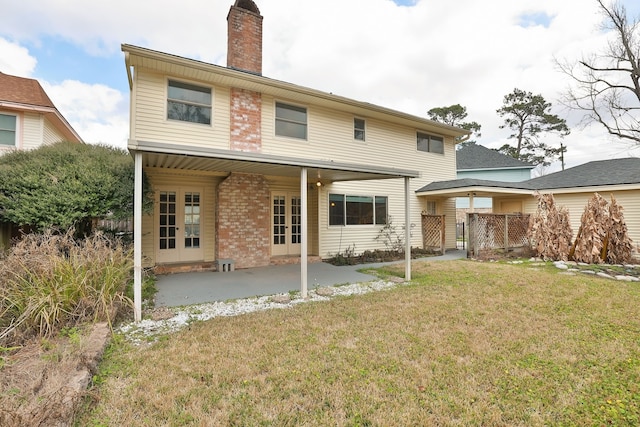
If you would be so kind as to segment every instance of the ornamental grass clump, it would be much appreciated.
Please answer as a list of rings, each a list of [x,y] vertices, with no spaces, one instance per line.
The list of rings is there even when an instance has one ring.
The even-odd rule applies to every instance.
[[[0,265],[0,345],[17,344],[35,335],[50,337],[63,327],[70,327],[83,322],[103,321],[112,322],[118,304],[131,302],[124,296],[125,287],[131,276],[132,262],[130,251],[120,241],[107,238],[99,233],[82,240],[73,239],[73,229],[65,233],[47,231],[41,234],[28,234],[12,247]]]

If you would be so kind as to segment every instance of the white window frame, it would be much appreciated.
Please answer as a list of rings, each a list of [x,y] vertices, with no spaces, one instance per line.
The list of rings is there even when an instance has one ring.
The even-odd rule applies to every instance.
[[[388,222],[389,212],[389,196],[385,195],[375,195],[336,193],[329,193],[328,198],[328,225],[331,227],[336,227],[344,226],[348,227],[377,226],[385,226]],[[347,208],[348,198],[371,198],[372,209],[371,213],[372,217],[372,223],[358,224],[349,224],[347,220],[348,219]],[[341,208],[342,223],[338,224],[337,223],[331,224],[332,216],[331,211],[332,205],[331,196],[341,196],[342,200],[342,210]],[[378,213],[376,212],[377,206],[377,200],[384,198],[385,200],[384,206],[385,210],[382,222],[377,222]]]
[[[422,152],[427,152],[437,154],[444,154],[444,137],[431,134],[425,132],[417,131],[416,136],[416,150]]]
[[[15,117],[15,129],[13,130],[14,134],[14,140],[12,145],[8,144],[0,144],[0,149],[8,149],[19,148],[20,134],[20,115],[15,113],[8,112],[2,111],[0,115],[9,116]],[[1,129],[4,130],[10,131],[10,129]]]
[[[298,105],[283,101],[275,101],[274,106],[274,133],[276,137],[290,138],[304,141],[308,140],[309,115],[308,108],[304,106]],[[279,123],[288,124],[295,126],[302,126],[304,129],[304,137],[297,136],[292,134],[278,133]],[[288,108],[291,110],[300,112],[304,111],[304,122],[291,119],[292,118],[278,117],[278,108]]]
[[[165,105],[166,109],[166,114],[165,116],[168,121],[180,123],[187,123],[206,126],[212,126],[214,118],[213,117],[213,111],[214,95],[212,87],[176,79],[167,78],[166,87],[166,101]],[[169,105],[171,102],[179,104],[207,109],[209,110],[209,123],[179,118],[170,117],[170,110]],[[169,95],[169,90],[171,86],[171,83],[174,83],[191,87],[197,89],[203,89],[198,91],[204,93],[205,91],[209,91],[209,104],[195,101],[191,101],[179,99],[172,99]]]

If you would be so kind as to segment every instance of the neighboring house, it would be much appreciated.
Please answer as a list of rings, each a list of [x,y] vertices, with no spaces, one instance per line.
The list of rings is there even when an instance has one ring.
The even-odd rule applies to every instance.
[[[640,158],[625,158],[591,162],[558,172],[517,183],[467,178],[447,181],[432,182],[417,191],[418,195],[438,199],[443,203],[450,198],[465,196],[469,193],[474,193],[478,196],[492,198],[494,213],[510,213],[514,212],[535,213],[537,208],[537,200],[534,196],[538,192],[544,194],[549,193],[553,194],[556,204],[565,207],[569,210],[571,225],[575,237],[580,225],[581,217],[588,201],[596,192],[608,200],[612,194],[622,207],[630,237],[633,241],[636,253],[640,252]]]
[[[408,245],[422,247],[421,213],[426,210],[430,198],[416,195],[414,191],[432,181],[455,178],[455,141],[469,132],[420,117],[262,76],[262,16],[253,1],[237,0],[228,13],[228,45],[227,68],[127,44],[122,45],[131,91],[131,114],[129,150],[134,155],[137,176],[136,191],[141,192],[142,169],[148,176],[156,198],[153,215],[143,215],[136,210],[136,290],[141,266],[184,266],[208,269],[247,268],[294,260],[301,263],[301,285],[304,290],[307,256],[326,258],[353,248],[357,252],[385,246],[374,239],[389,220],[401,235],[407,222],[412,233]],[[441,200],[435,205],[436,213],[446,215],[447,247],[455,248],[455,200]]]
[[[0,73],[0,155],[9,150],[26,150],[36,148],[42,145],[62,141],[83,142],[81,138],[57,109],[37,80],[28,78],[24,78]],[[6,247],[11,236],[11,225],[4,223],[0,223],[0,247]]]
[[[514,158],[478,144],[470,144],[462,148],[458,149],[456,153],[457,177],[459,179],[467,178],[491,180],[507,182],[515,182],[529,180],[531,177],[531,171],[536,166]],[[491,198],[474,197],[472,192],[466,197],[461,197],[456,199],[456,209],[466,212],[472,208],[476,210],[480,209],[491,210]]]

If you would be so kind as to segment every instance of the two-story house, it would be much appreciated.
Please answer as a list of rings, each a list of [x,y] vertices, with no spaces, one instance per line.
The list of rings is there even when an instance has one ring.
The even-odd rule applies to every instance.
[[[42,145],[62,141],[66,141],[82,143],[83,141],[55,106],[38,81],[33,79],[9,75],[0,72],[0,155],[10,150],[26,150],[36,148]],[[9,224],[0,222],[0,248],[8,246],[14,228]]]
[[[405,239],[406,247],[421,247],[421,215],[428,203],[427,197],[417,197],[415,191],[433,180],[455,179],[455,140],[468,133],[464,130],[405,113],[262,76],[262,17],[254,1],[237,0],[229,10],[227,68],[127,44],[122,45],[131,91],[131,113],[129,149],[136,161],[136,201],[140,200],[142,170],[150,180],[155,196],[154,214],[143,216],[138,205],[135,217],[136,288],[139,292],[141,266],[185,266],[209,269],[247,268],[294,260],[301,263],[301,288],[305,288],[307,257],[325,258],[348,249],[360,252],[385,246],[374,238],[389,221]],[[439,203],[436,210],[446,218],[449,248],[455,248],[455,205],[453,200]]]

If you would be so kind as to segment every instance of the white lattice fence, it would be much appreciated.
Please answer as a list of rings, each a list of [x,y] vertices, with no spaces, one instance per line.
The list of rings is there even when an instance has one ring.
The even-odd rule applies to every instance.
[[[433,215],[422,213],[422,227],[423,245],[424,249],[429,249],[440,252],[444,254],[445,250],[445,215]]]
[[[506,252],[518,248],[529,248],[529,242],[527,234],[529,219],[529,214],[490,214],[472,213],[468,215],[467,221],[469,229],[469,254],[472,256],[479,256],[482,251],[491,251],[502,250]]]

